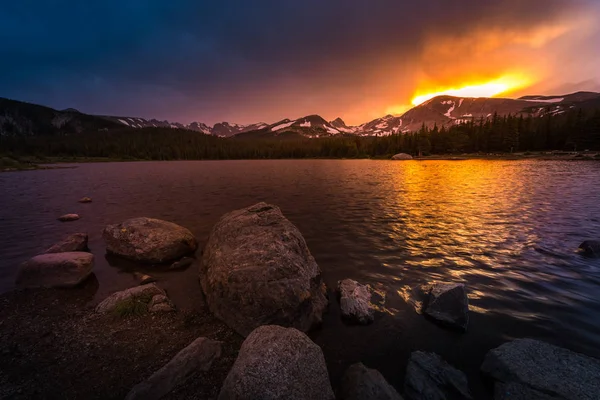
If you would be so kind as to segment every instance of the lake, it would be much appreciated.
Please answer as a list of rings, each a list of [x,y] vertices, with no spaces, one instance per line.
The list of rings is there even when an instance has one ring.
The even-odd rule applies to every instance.
[[[484,383],[479,377],[479,367],[487,350],[515,337],[535,337],[600,359],[600,259],[585,258],[575,251],[582,241],[600,237],[600,163],[548,161],[412,161],[402,162],[359,160],[274,160],[266,161],[149,162],[78,164],[65,168],[0,174],[0,292],[12,290],[17,266],[59,240],[66,234],[82,231],[90,233],[90,247],[96,258],[97,302],[110,293],[135,285],[134,269],[153,273],[180,308],[196,308],[201,301],[196,264],[184,272],[163,272],[106,257],[101,233],[104,226],[141,215],[168,220],[191,229],[203,248],[212,227],[224,213],[262,201],[276,204],[303,234],[329,288],[331,303],[323,327],[310,336],[323,347],[332,379],[336,381],[349,363],[359,361],[378,369],[400,389],[408,356],[412,350],[433,350],[467,374],[476,399],[482,397]],[[408,298],[409,288],[434,281],[464,282],[468,286],[471,309],[469,331],[465,334],[444,330],[417,313]],[[337,280],[351,278],[377,286],[386,292],[386,305],[373,324],[366,327],[348,327],[340,321],[337,301],[333,293]],[[63,224],[55,219],[64,213],[80,213],[81,220]],[[76,201],[85,195],[94,198],[91,204],[81,204]]]

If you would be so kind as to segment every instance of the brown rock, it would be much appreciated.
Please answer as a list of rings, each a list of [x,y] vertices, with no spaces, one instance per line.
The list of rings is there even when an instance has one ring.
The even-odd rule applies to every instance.
[[[94,255],[84,252],[64,252],[62,253],[51,253],[39,255],[23,263],[19,268],[16,281],[17,286],[22,287],[68,288],[77,286],[91,275],[94,263]]]
[[[64,222],[76,221],[76,220],[80,219],[79,215],[77,214],[67,214],[60,216],[58,219],[59,221]]]
[[[79,200],[79,203],[91,203],[92,201],[93,200],[89,197],[84,197]]]
[[[66,237],[61,241],[46,250],[46,253],[52,253],[75,252],[82,252],[88,250],[88,235],[85,233],[76,233]]]

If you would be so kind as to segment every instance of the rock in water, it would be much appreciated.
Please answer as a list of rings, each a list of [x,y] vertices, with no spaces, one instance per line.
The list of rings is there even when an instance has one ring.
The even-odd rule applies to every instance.
[[[141,217],[127,220],[120,224],[110,225],[103,230],[103,237],[106,243],[108,252],[117,255],[136,261],[147,263],[164,263],[181,257],[186,254],[194,252],[197,248],[197,241],[189,230],[171,222],[161,220]]]
[[[243,336],[247,335],[258,326],[273,324],[294,327],[304,332],[322,321],[322,315],[327,305],[326,289],[321,277],[321,272],[298,229],[284,217],[278,207],[262,203],[253,206],[226,214],[213,228],[204,251],[200,267],[200,280],[210,310],[218,317]]]
[[[293,328],[287,328],[272,325],[259,327],[248,336],[242,345],[238,357],[224,382],[218,400],[243,399],[253,400],[258,399],[267,400],[288,399],[321,400],[334,399],[323,354],[320,348],[303,333]]]
[[[580,251],[581,249],[585,255],[595,257],[600,257],[600,241],[584,241],[579,247]]]
[[[411,160],[414,158],[410,155],[405,153],[398,153],[392,157],[392,160]]]
[[[154,312],[173,311],[174,309],[167,296],[165,291],[159,288],[155,283],[130,288],[119,292],[114,293],[97,305],[96,312],[101,313],[116,313],[122,316],[144,314],[147,312]]]
[[[19,268],[16,281],[17,286],[33,288],[37,287],[54,288],[67,288],[77,286],[91,275],[94,263],[94,257],[91,253],[81,252],[65,252],[63,253],[51,253],[39,255],[23,263]]]
[[[338,282],[338,291],[340,298],[340,306],[343,318],[347,319],[348,321],[363,324],[368,324],[374,320],[374,307],[371,301],[371,287],[368,285],[362,285],[355,281],[350,279],[346,279]]]
[[[138,272],[134,272],[133,274],[135,278],[139,281],[140,285],[147,285],[145,284],[156,282],[156,279],[153,277],[149,275]]]
[[[346,371],[342,379],[340,399],[343,400],[402,400],[402,396],[386,381],[379,371],[365,367],[361,362],[350,366]]]
[[[171,264],[172,265],[168,268],[171,270],[175,270],[184,269],[192,265],[194,261],[194,259],[189,257],[183,257],[182,259]]]
[[[59,221],[64,222],[76,221],[76,220],[80,219],[79,215],[77,214],[67,214],[60,216],[58,219]]]
[[[442,324],[450,327],[459,329],[466,331],[468,323],[468,299],[465,288],[463,284],[449,283],[439,283],[432,286],[429,296],[428,303],[424,311],[425,314],[433,318]]]
[[[92,201],[93,200],[89,197],[84,197],[79,200],[79,203],[91,203]]]
[[[88,250],[88,235],[85,233],[77,233],[70,235],[46,250],[46,253],[52,253],[75,252],[82,252]]]
[[[416,351],[411,354],[407,368],[405,380],[405,396],[411,400],[444,400],[451,399],[456,400],[471,399],[466,376],[460,371],[456,369],[446,362],[438,354]]]
[[[496,388],[496,399],[512,399],[523,393],[542,393],[553,399],[574,400],[595,400],[600,399],[600,360],[589,357],[543,342],[531,339],[519,339],[504,344],[488,352],[481,368],[483,372],[489,375],[497,381],[496,385],[501,384],[500,388]],[[506,396],[506,390],[511,390],[516,392]]]
[[[165,365],[149,377],[148,379],[132,388],[126,397],[126,400],[158,400],[170,392],[176,387],[184,383],[192,376],[201,371],[205,372],[210,370],[213,362],[221,356],[221,344],[220,342],[200,337],[178,353]]]

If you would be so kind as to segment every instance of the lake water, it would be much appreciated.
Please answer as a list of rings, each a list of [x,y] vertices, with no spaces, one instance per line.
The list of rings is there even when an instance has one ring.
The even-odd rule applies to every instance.
[[[359,361],[378,369],[400,389],[407,360],[411,350],[433,350],[467,373],[476,398],[487,398],[478,370],[487,350],[515,337],[535,337],[600,358],[600,259],[585,258],[575,251],[585,239],[600,239],[600,162],[506,161],[448,161],[290,160],[264,161],[151,162],[82,164],[69,168],[0,174],[0,292],[12,289],[17,265],[42,251],[68,233],[87,231],[96,260],[95,275],[99,284],[94,301],[137,283],[130,272],[141,267],[105,258],[101,232],[105,225],[138,216],[166,219],[189,228],[203,246],[214,223],[226,212],[262,201],[276,204],[304,235],[330,289],[345,277],[380,286],[387,293],[386,310],[368,327],[349,327],[340,322],[338,305],[334,295],[323,327],[310,335],[324,350],[332,380],[337,381],[348,363]],[[448,331],[423,318],[405,299],[409,287],[434,281],[464,282],[468,287],[471,307],[469,331],[465,334]],[[184,272],[162,272],[146,269],[158,277],[180,308],[196,308],[201,300],[196,264]],[[66,213],[79,213],[82,220],[61,224],[55,218]],[[93,198],[93,204],[79,204],[77,200],[85,195]]]

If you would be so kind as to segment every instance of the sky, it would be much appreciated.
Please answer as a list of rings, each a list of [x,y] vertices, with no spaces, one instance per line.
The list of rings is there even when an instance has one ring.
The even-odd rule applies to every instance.
[[[217,1],[157,0],[18,0],[0,0],[0,96],[62,109],[72,107],[86,113],[163,119],[185,123],[196,121],[212,124],[222,121],[241,123],[273,122],[317,113],[330,121],[341,116],[350,126],[390,114],[400,114],[411,106],[416,98],[466,87],[495,87],[501,96],[514,97],[526,94],[561,94],[581,90],[600,91],[600,54],[597,37],[600,32],[600,0],[513,0],[493,1],[471,0],[326,0],[221,0]]]

